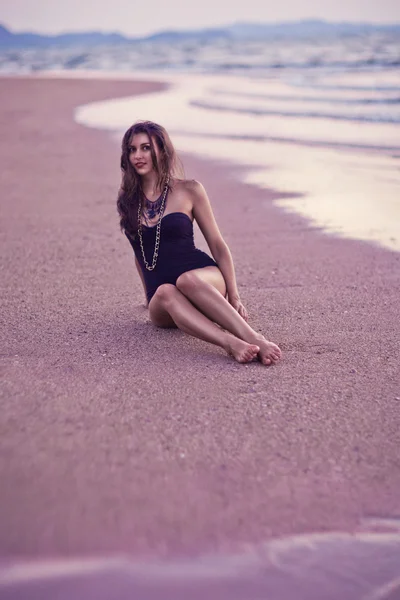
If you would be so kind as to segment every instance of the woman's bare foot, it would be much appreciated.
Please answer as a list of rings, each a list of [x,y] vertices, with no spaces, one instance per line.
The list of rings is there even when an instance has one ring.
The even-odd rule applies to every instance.
[[[230,335],[227,343],[226,350],[228,354],[233,356],[238,362],[243,363],[247,363],[252,361],[257,355],[260,350],[260,346],[256,345],[250,344],[240,339],[233,336],[234,335]]]
[[[282,354],[280,348],[275,344],[267,340],[262,336],[261,336],[255,340],[260,348],[258,354],[258,358],[261,363],[265,365],[269,365],[277,362],[281,358]]]

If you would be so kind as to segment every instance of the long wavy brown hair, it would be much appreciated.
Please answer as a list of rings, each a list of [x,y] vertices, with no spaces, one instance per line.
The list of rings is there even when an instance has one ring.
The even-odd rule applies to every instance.
[[[139,203],[143,198],[143,194],[141,178],[132,165],[129,159],[131,141],[133,136],[140,133],[146,133],[150,141],[152,161],[153,166],[158,176],[157,189],[164,189],[168,179],[170,178],[169,188],[173,186],[172,178],[184,177],[183,167],[178,157],[168,134],[162,126],[150,121],[138,121],[127,130],[122,139],[122,151],[120,164],[122,173],[122,180],[117,199],[117,208],[120,219],[120,225],[121,231],[133,236],[137,233],[138,225],[138,211]],[[159,155],[158,161],[154,148],[156,143]]]

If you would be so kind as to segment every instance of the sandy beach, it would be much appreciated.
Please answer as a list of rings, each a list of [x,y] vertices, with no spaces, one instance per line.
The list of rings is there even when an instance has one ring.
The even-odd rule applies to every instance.
[[[21,78],[0,79],[2,225],[1,260],[3,291],[1,338],[3,342],[2,367],[0,554],[3,560],[127,554],[135,559],[169,558],[238,552],[279,537],[328,532],[356,533],[370,525],[384,532],[394,523],[400,538],[400,400],[399,367],[400,311],[400,254],[368,243],[336,238],[274,205],[280,191],[259,189],[241,182],[237,168],[182,155],[187,177],[201,180],[208,192],[221,230],[233,254],[240,291],[253,325],[282,347],[285,360],[271,368],[237,364],[220,349],[175,331],[155,330],[148,321],[131,248],[119,230],[115,202],[119,181],[119,148],[107,133],[83,127],[72,120],[75,107],[86,103],[161,89],[156,82]]]

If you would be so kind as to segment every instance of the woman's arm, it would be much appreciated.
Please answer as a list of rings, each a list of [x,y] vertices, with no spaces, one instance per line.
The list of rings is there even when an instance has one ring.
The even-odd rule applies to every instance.
[[[145,294],[145,306],[147,309],[148,305],[147,296],[146,290],[146,287],[142,271],[140,264],[137,258],[135,256],[135,264],[141,280]]]
[[[247,320],[247,312],[240,300],[236,279],[232,256],[228,246],[222,237],[214,216],[208,196],[202,184],[196,181],[191,181],[190,187],[193,203],[193,214],[207,242],[211,252],[221,271],[226,283],[228,299],[230,304]]]

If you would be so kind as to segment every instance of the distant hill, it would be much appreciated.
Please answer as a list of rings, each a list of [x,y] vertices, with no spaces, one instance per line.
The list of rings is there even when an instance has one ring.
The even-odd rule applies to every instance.
[[[157,41],[168,41],[194,39],[210,39],[221,38],[255,40],[289,38],[304,38],[341,35],[352,35],[378,31],[392,32],[400,33],[400,24],[383,24],[378,25],[367,23],[332,23],[320,20],[304,20],[289,22],[260,24],[241,22],[223,28],[213,29],[178,31],[164,31],[145,38]]]
[[[95,46],[103,44],[115,44],[128,43],[130,39],[120,34],[116,33],[105,34],[100,32],[68,33],[54,36],[49,36],[30,33],[21,33],[17,34],[13,33],[5,27],[0,24],[0,48],[44,47],[55,46]]]
[[[140,41],[154,41],[156,42],[183,41],[195,39],[196,40],[204,40],[230,37],[233,37],[229,31],[229,27],[225,28],[178,31],[169,30],[167,31],[162,31],[140,39]],[[137,37],[134,41],[138,41]]]
[[[259,40],[264,39],[295,38],[305,38],[335,35],[353,35],[377,31],[400,33],[400,24],[385,24],[379,25],[367,23],[332,23],[320,20],[306,20],[302,21],[263,24],[247,23],[238,23],[222,28],[208,28],[196,30],[177,30],[157,32],[149,36],[132,38],[116,33],[107,34],[99,32],[69,33],[51,36],[29,33],[14,33],[0,24],[0,48],[44,47],[59,46],[81,46],[114,45],[147,41],[157,43],[196,40],[208,41],[218,38]]]

